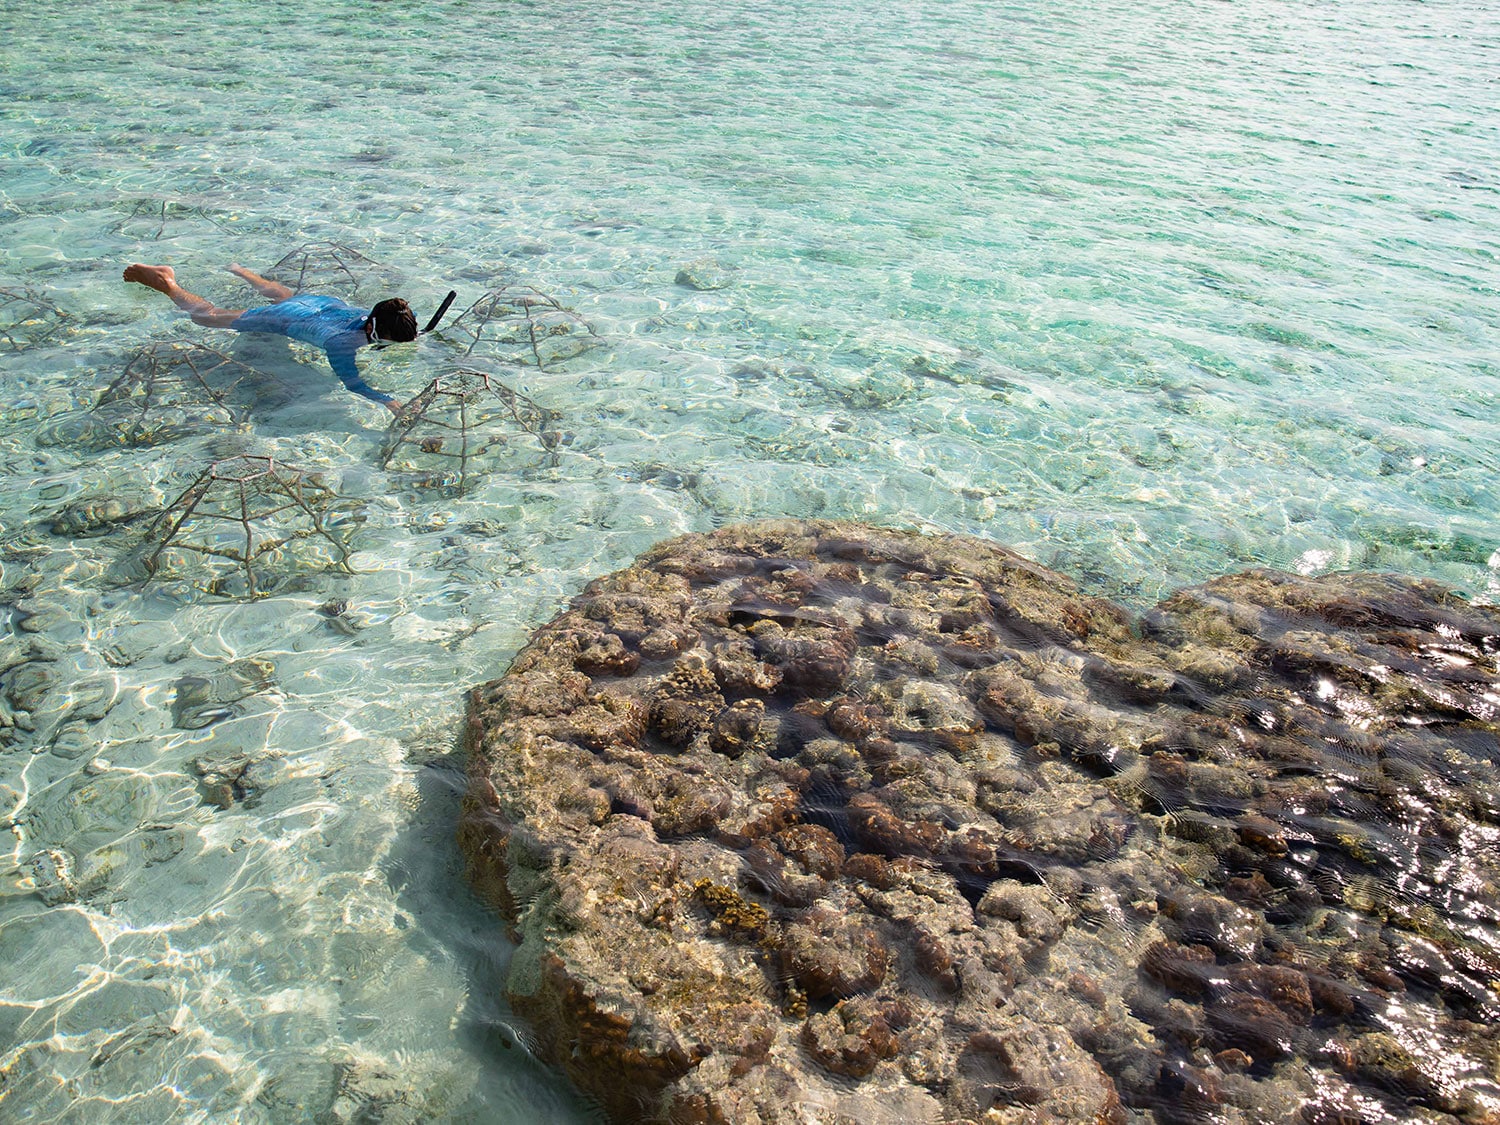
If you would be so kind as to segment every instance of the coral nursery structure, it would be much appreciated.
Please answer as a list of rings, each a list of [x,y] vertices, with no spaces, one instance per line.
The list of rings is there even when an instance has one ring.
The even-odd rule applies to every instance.
[[[0,348],[14,352],[20,352],[44,343],[61,328],[67,317],[60,309],[28,288],[0,287]]]
[[[584,318],[552,297],[528,287],[515,286],[496,289],[485,294],[452,320],[444,331],[448,335],[463,342],[466,355],[498,358],[510,362],[535,365],[542,368],[575,357],[599,343],[598,336]]]
[[[266,271],[266,277],[281,281],[296,293],[357,289],[366,281],[372,272],[381,268],[378,263],[350,247],[337,242],[321,241],[304,244],[287,253]]]
[[[92,409],[56,418],[37,430],[36,441],[43,446],[68,446],[85,452],[125,446],[153,446],[182,438],[242,426],[262,393],[285,390],[279,380],[216,349],[196,343],[164,342],[141,348],[100,394]]]
[[[150,445],[177,436],[240,423],[247,414],[255,398],[254,380],[260,373],[220,351],[205,345],[169,342],[151,345],[138,351],[123,371],[102,393],[93,412],[114,431],[119,444]]]
[[[548,428],[557,415],[484,372],[462,369],[434,379],[410,401],[393,422],[380,452],[380,466],[405,475],[414,486],[455,495],[464,493],[486,472],[516,467],[516,458],[535,462],[546,449]]]
[[[348,505],[312,475],[278,462],[270,456],[241,455],[213,463],[153,521],[146,533],[143,561],[148,574],[173,574],[218,595],[253,597],[266,594],[292,577],[330,569],[348,570],[349,547],[335,526]]]

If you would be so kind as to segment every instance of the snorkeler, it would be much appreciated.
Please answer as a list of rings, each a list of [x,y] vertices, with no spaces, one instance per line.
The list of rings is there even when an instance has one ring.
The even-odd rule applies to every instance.
[[[404,405],[392,396],[368,386],[359,375],[355,357],[357,349],[366,345],[415,340],[419,333],[416,320],[405,299],[393,298],[380,301],[368,313],[331,296],[296,295],[287,287],[235,264],[228,268],[274,304],[246,311],[217,308],[211,301],[180,288],[170,266],[136,264],[124,269],[124,280],[143,285],[166,295],[198,325],[281,335],[323,348],[335,374],[349,391],[385,406],[394,414]]]

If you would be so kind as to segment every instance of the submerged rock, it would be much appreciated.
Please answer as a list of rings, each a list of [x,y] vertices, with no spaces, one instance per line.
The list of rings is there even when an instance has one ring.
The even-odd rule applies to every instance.
[[[73,871],[72,857],[57,849],[44,849],[34,854],[30,861],[34,876],[34,883],[38,897],[48,906],[77,901],[78,890]]]
[[[85,498],[69,504],[55,514],[50,525],[52,534],[65,538],[84,538],[107,534],[118,526],[139,518],[149,510],[144,503],[116,496],[105,495]]]
[[[733,283],[732,275],[734,267],[726,266],[715,259],[708,257],[702,257],[689,262],[680,267],[675,275],[675,284],[687,288],[700,291],[726,289]]]
[[[245,658],[230,662],[209,675],[193,674],[183,676],[174,682],[171,709],[173,726],[182,730],[199,730],[237,714],[236,703],[273,686],[275,668],[271,662],[253,658]]]
[[[477,889],[500,909],[518,943],[508,987],[512,1006],[535,1025],[539,1050],[622,1121],[1370,1121],[1493,1122],[1500,1107],[1500,931],[1499,614],[1422,581],[1369,574],[1306,578],[1257,570],[1177,593],[1140,619],[995,544],[825,522],[770,521],[669,541],[586,591],[527,645],[503,677],[472,692],[469,720],[470,779],[459,836]]]

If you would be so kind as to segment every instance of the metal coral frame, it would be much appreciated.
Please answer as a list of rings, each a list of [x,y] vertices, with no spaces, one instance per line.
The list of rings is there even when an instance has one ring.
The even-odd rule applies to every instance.
[[[350,573],[348,546],[325,526],[323,513],[337,498],[331,489],[313,480],[302,471],[277,462],[273,456],[244,454],[214,462],[155,519],[146,531],[147,541],[158,540],[155,548],[145,559],[146,572],[153,577],[161,563],[161,554],[170,547],[231,562],[245,574],[248,597],[255,598],[262,594],[255,567],[257,561],[295,541],[319,536],[331,546],[337,558],[330,568]],[[186,538],[188,529],[199,520],[241,525],[244,548],[219,546]],[[307,524],[279,538],[257,538],[257,525],[286,512],[301,513]],[[269,506],[261,507],[259,501],[269,501]],[[215,510],[215,505],[222,505],[228,510]]]
[[[579,330],[598,342],[599,335],[584,318],[555,299],[531,287],[506,286],[484,293],[464,311],[450,320],[445,332],[458,332],[469,337],[463,355],[472,355],[479,346],[491,342],[527,343],[537,367],[544,368],[553,361],[543,358],[541,345],[549,338],[574,334]],[[492,322],[510,326],[508,331],[488,332]]]
[[[495,446],[502,439],[476,432],[495,416],[478,410],[481,399],[492,398],[519,429],[536,437],[542,450],[548,449],[543,434],[559,415],[482,371],[464,367],[436,378],[410,400],[394,420],[377,457],[381,468],[387,470],[403,451],[412,451],[422,456],[443,458],[456,465],[456,469],[438,476],[436,483],[464,492],[473,479],[469,464]]]
[[[19,353],[46,342],[61,326],[68,317],[67,313],[27,288],[0,287],[0,337],[11,351]],[[38,320],[45,321],[50,318],[50,323],[45,323],[41,331],[35,336],[24,335],[19,339],[14,332],[21,326]],[[28,305],[31,311],[25,312]],[[19,308],[19,315],[14,314]]]
[[[238,424],[249,414],[249,407],[231,402],[230,396],[244,378],[259,373],[255,369],[216,349],[198,344],[166,342],[147,346],[136,353],[121,373],[102,392],[91,412],[102,413],[106,407],[127,407],[133,416],[122,424],[122,436],[127,444],[140,444],[142,437],[148,434],[147,419],[153,409],[177,407],[183,404],[166,401],[172,387],[183,387],[190,397],[199,397],[200,392],[205,405],[223,409],[230,424]],[[222,389],[211,385],[210,376],[226,368],[230,369],[230,384]]]
[[[266,271],[267,277],[289,277],[294,269],[297,281],[286,283],[297,293],[301,293],[310,277],[324,271],[342,273],[357,289],[361,280],[354,269],[379,268],[380,264],[350,247],[334,241],[315,241],[305,243],[289,252]]]

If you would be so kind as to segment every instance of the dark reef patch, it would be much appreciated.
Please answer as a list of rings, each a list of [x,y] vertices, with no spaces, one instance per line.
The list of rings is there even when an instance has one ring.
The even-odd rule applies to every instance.
[[[1426,582],[1376,574],[1307,578],[1256,570],[1178,592],[1140,619],[993,543],[786,519],[671,540],[586,591],[534,637],[503,677],[472,692],[469,721],[470,781],[459,837],[477,887],[504,915],[517,941],[509,998],[536,1029],[539,1050],[622,1121],[1367,1122],[1492,1123],[1500,1119],[1500,724],[1500,615]]]

